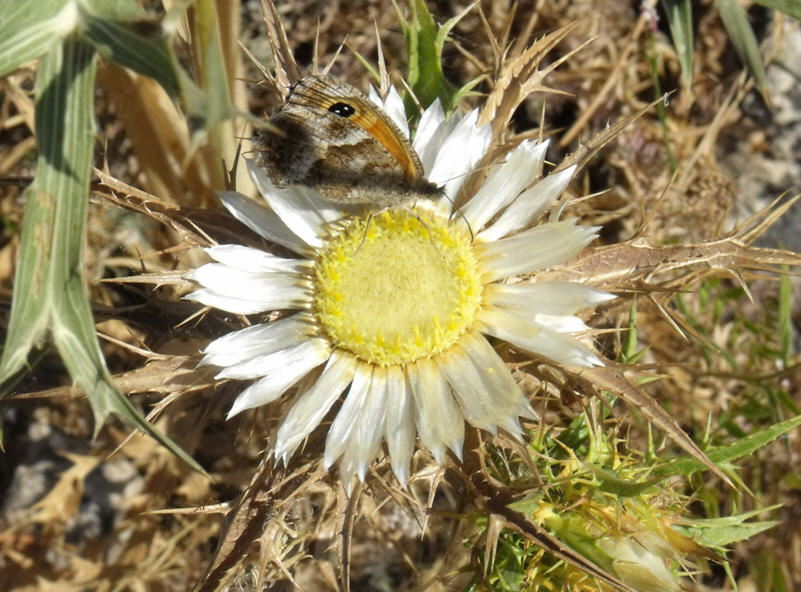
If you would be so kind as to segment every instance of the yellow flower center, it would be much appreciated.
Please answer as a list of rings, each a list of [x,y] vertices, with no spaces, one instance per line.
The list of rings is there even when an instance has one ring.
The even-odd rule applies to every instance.
[[[319,322],[336,346],[350,351],[363,360],[381,366],[404,364],[423,357],[430,357],[448,348],[471,326],[480,305],[482,285],[467,230],[430,211],[417,210],[414,214],[406,210],[388,210],[370,220],[367,216],[351,219],[344,229],[330,239],[320,252],[316,267],[314,308]]]

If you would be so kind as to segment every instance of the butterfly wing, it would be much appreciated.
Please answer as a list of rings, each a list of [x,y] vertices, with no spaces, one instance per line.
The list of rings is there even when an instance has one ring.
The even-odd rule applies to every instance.
[[[439,189],[425,179],[419,158],[408,140],[394,122],[358,90],[329,76],[311,76],[302,79],[296,84],[285,105],[269,120],[283,134],[265,133],[257,138],[257,148],[261,149],[259,162],[278,186],[301,184],[312,187],[328,200],[343,203],[369,203],[381,206],[397,205],[421,196],[430,197],[439,193]]]

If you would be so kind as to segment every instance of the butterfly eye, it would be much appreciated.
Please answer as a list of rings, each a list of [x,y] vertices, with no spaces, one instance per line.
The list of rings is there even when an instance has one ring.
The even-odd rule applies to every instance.
[[[347,118],[355,114],[356,110],[353,106],[347,103],[343,102],[338,102],[333,104],[328,108],[329,112],[333,113],[339,116]]]

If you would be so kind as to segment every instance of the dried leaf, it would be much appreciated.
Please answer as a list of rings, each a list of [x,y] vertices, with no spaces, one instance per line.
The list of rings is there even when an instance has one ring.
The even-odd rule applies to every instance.
[[[537,69],[548,53],[578,25],[574,22],[540,38],[521,54],[505,60],[496,78],[494,89],[488,96],[481,111],[478,122],[480,124],[492,123],[493,137],[498,140],[506,130],[516,109],[528,96],[535,92],[549,92],[559,94],[566,94],[560,91],[544,86],[542,80],[577,51],[585,47],[582,45],[541,70]]]

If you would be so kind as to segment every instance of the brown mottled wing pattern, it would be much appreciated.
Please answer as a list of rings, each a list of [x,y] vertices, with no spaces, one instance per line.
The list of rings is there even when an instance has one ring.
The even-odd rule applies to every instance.
[[[282,131],[282,135],[264,132],[255,138],[259,166],[263,166],[274,183],[279,186],[298,184],[314,188],[326,199],[340,203],[366,203],[382,206],[400,205],[422,197],[436,197],[440,190],[425,179],[419,158],[408,141],[391,119],[359,91],[329,76],[311,76],[302,79],[295,85],[285,105],[270,118],[270,123]]]

